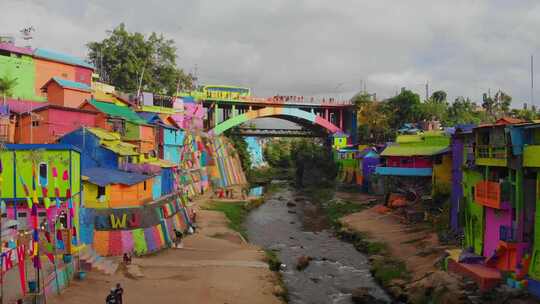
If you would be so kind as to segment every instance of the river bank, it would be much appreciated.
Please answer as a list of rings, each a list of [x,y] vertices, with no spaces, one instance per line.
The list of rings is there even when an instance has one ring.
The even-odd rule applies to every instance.
[[[360,251],[368,255],[373,276],[396,301],[408,303],[432,303],[443,304],[466,303],[514,303],[518,304],[533,303],[539,303],[536,299],[521,290],[511,290],[503,286],[488,292],[481,292],[472,280],[444,270],[444,259],[446,255],[446,250],[456,248],[455,245],[441,243],[433,226],[424,222],[412,224],[402,217],[382,205],[382,197],[374,197],[359,193],[351,193],[336,191],[334,197],[340,200],[347,200],[347,204],[353,204],[359,206],[360,211],[350,213],[338,219],[339,233],[342,239],[349,241]]]
[[[122,269],[112,276],[105,275],[95,271],[89,273],[85,281],[74,281],[71,287],[61,294],[48,299],[48,303],[70,303],[87,304],[102,303],[110,289],[116,283],[121,283],[125,291],[124,302],[132,304],[146,304],[150,301],[158,303],[216,303],[277,304],[282,302],[274,293],[279,287],[278,276],[268,269],[264,252],[258,247],[245,242],[239,234],[229,227],[230,223],[222,212],[201,209],[197,214],[198,227],[196,234],[185,237],[183,249],[167,249],[152,255],[134,259],[130,269]],[[199,201],[201,207],[208,206],[209,201]]]

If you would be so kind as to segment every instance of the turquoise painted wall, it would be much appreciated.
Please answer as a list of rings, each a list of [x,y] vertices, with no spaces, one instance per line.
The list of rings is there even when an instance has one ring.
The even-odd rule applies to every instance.
[[[18,57],[14,54],[10,56],[4,56],[0,55],[0,77],[17,78],[17,83],[12,92],[13,97],[23,99],[44,101],[45,98],[35,95],[35,75],[36,71],[34,61],[30,56],[24,55]]]
[[[178,164],[180,163],[180,151],[181,147],[180,146],[172,145],[164,145],[164,159],[172,162]]]
[[[153,200],[159,199],[161,197],[162,191],[162,179],[160,175],[159,175],[154,178],[152,189],[152,196]]]
[[[164,132],[164,144],[167,145],[176,145],[180,146],[183,144],[184,138],[184,131],[164,128],[163,130]]]

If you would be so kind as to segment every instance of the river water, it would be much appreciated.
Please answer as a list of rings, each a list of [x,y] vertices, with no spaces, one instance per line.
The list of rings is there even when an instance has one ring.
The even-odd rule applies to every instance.
[[[289,292],[290,303],[299,304],[323,304],[334,303],[338,304],[353,303],[351,299],[351,291],[359,287],[365,287],[370,288],[370,294],[379,299],[390,302],[389,296],[375,283],[370,273],[368,259],[350,244],[342,241],[334,236],[323,213],[317,206],[302,198],[295,198],[295,192],[284,185],[282,189],[267,199],[265,203],[250,213],[245,223],[250,241],[266,249],[276,250],[279,258],[286,266],[282,271],[284,280]],[[305,270],[301,271],[296,270],[297,259],[302,255],[311,256],[313,260]]]

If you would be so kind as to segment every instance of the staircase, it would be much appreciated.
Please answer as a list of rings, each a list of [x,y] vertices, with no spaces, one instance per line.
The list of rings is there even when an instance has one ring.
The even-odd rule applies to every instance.
[[[91,247],[87,246],[79,252],[79,257],[80,261],[81,269],[87,271],[94,269],[96,269],[108,275],[114,274],[117,270],[119,266],[119,262],[115,261],[114,259],[102,257],[97,254]]]

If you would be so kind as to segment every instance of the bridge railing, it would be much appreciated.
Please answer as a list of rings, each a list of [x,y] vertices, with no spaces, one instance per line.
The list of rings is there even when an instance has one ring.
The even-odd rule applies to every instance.
[[[323,99],[323,100],[311,98],[306,98],[300,97],[294,98],[284,97],[271,97],[267,98],[255,97],[240,97],[240,101],[255,103],[283,104],[299,104],[312,105],[335,106],[349,106],[353,104],[350,100],[327,100]]]

